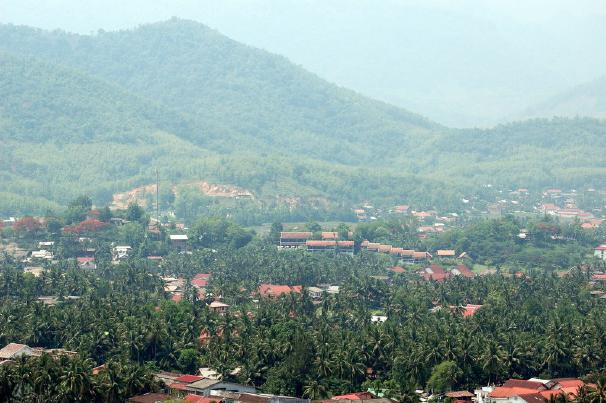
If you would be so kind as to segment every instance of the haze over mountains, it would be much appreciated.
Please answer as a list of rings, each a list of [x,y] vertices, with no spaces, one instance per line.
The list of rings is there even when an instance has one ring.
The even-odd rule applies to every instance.
[[[0,24],[0,89],[0,139],[5,150],[0,161],[2,176],[0,200],[5,212],[58,206],[83,192],[90,193],[98,203],[106,203],[115,192],[153,182],[155,167],[161,168],[164,179],[176,184],[191,180],[215,181],[249,188],[261,201],[281,196],[319,197],[336,202],[352,202],[372,198],[410,199],[427,205],[456,200],[471,188],[490,183],[506,186],[595,185],[603,184],[606,158],[594,147],[606,134],[606,124],[593,119],[565,119],[528,121],[487,130],[451,130],[411,112],[370,99],[327,82],[281,57],[234,41],[201,24],[189,20],[174,19],[129,30],[80,35]]]
[[[606,118],[606,75],[574,87],[560,93],[538,104],[528,108],[522,115],[523,117],[562,116],[566,117],[585,116],[591,116],[602,119]]]
[[[421,114],[437,122],[453,127],[485,127],[527,117],[526,110],[576,86],[605,75],[606,53],[602,51],[606,30],[606,3],[600,0],[580,0],[575,2],[538,0],[520,2],[471,0],[452,1],[436,0],[387,0],[379,2],[371,0],[247,0],[200,0],[156,1],[151,5],[145,0],[62,1],[7,0],[0,4],[0,22],[12,22],[52,29],[58,28],[86,34],[102,29],[108,31],[131,28],[140,24],[163,20],[176,16],[201,21],[238,41],[285,56],[294,62],[330,81]],[[555,116],[546,109],[544,117]]]

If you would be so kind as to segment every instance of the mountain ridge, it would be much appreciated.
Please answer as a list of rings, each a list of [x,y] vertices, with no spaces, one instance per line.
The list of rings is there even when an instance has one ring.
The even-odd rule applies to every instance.
[[[554,184],[606,186],[606,158],[596,152],[595,143],[606,134],[604,122],[590,119],[538,119],[497,126],[491,129],[448,129],[412,113],[335,86],[294,65],[282,57],[241,45],[198,23],[176,19],[128,30],[87,36],[0,25],[0,53],[15,66],[0,72],[0,88],[10,89],[0,103],[0,140],[7,151],[0,160],[0,205],[15,206],[14,195],[24,195],[39,204],[40,197],[63,205],[81,192],[90,193],[99,204],[111,201],[113,194],[153,182],[158,166],[172,186],[187,181],[203,181],[252,189],[259,201],[274,207],[276,198],[296,196],[327,199],[340,208],[371,199],[387,203],[404,200],[427,207],[439,205],[457,206],[462,196],[487,183],[503,186],[540,187]],[[26,100],[34,103],[31,109],[22,108]]]

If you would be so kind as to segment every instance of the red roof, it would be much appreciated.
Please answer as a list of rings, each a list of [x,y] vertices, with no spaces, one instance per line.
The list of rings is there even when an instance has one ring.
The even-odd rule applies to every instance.
[[[188,402],[199,403],[204,403],[219,402],[223,400],[217,397],[213,398],[191,394],[187,394],[189,395],[185,396],[184,401]]]
[[[373,396],[370,392],[355,392],[357,393],[353,393],[335,396],[332,397],[331,400],[370,400],[374,398],[374,394]]]
[[[464,308],[465,308],[463,315],[465,317],[469,317],[474,315],[476,311],[482,307],[482,305],[467,304]]]
[[[167,386],[171,389],[181,390],[185,390],[189,384],[176,382],[169,385]]]
[[[579,387],[586,385],[582,380],[573,378],[562,378],[558,379],[553,379],[547,386],[541,382],[535,381],[512,379],[508,380],[503,386],[495,388],[493,392],[489,393],[491,398],[509,398],[514,396],[518,396],[522,399],[529,403],[540,403],[548,401],[552,398],[562,393],[569,396],[575,396]],[[547,389],[549,385],[552,389]]]
[[[392,245],[388,245],[383,244],[379,245],[379,251],[382,252],[390,252],[392,248]]]
[[[456,269],[458,270],[463,277],[471,278],[474,277],[474,273],[465,265],[464,265],[460,264],[462,265],[457,265]]]
[[[413,216],[421,218],[431,217],[431,213],[426,212],[422,211],[420,212],[413,212]]]
[[[172,295],[171,300],[174,302],[180,302],[183,298],[183,294],[179,293],[176,293]]]
[[[424,259],[428,258],[428,252],[419,252],[415,251],[412,256],[414,260],[415,259]]]
[[[336,232],[322,232],[321,235],[323,239],[337,239],[338,237],[338,233]]]
[[[203,379],[203,377],[199,376],[186,374],[174,379],[174,381],[179,382],[186,383],[190,383]]]
[[[353,247],[354,245],[354,241],[337,241],[337,245],[343,247]]]
[[[450,273],[448,273],[440,266],[436,264],[432,264],[421,273],[422,277],[427,280],[432,280],[440,282],[450,277]]]
[[[448,397],[455,398],[469,397],[473,397],[475,396],[474,394],[470,392],[465,390],[466,391],[454,391],[446,393],[447,398]]]
[[[309,238],[314,234],[311,232],[281,232],[281,238],[284,239],[305,239]]]
[[[606,281],[606,274],[599,273],[595,273],[592,275],[592,279],[595,280],[602,281]]]
[[[396,247],[392,247],[390,251],[391,254],[396,255],[401,255],[404,249],[402,248]]]
[[[403,267],[397,266],[387,269],[395,273],[405,273],[406,270]]]
[[[600,245],[594,248],[594,250],[603,251],[605,251],[606,249],[606,244],[601,244],[603,245]]]
[[[307,240],[306,243],[307,246],[318,247],[325,247],[336,246],[337,242],[333,240]]]
[[[92,371],[92,375],[97,375],[104,370],[105,370],[106,366],[107,365],[103,364],[93,368]]]
[[[94,262],[94,257],[78,257],[77,260],[77,262],[81,264]]]
[[[523,394],[518,396],[523,400],[528,403],[545,403],[546,400],[542,393],[529,393],[527,394]]]
[[[545,385],[541,382],[519,379],[508,379],[503,385],[503,387],[518,387],[535,390],[541,390],[546,389]]]
[[[302,286],[275,285],[271,284],[261,284],[258,289],[258,293],[263,296],[278,296],[283,294],[287,294],[293,292],[300,293],[302,289]]]
[[[398,212],[404,212],[408,211],[409,207],[408,205],[398,205],[400,206],[396,206],[395,209]]]
[[[584,386],[585,384],[581,379],[573,378],[554,378],[556,379],[551,380],[555,382],[563,388],[571,387],[575,387],[576,388]]]
[[[209,279],[211,275],[207,273],[198,273],[192,278],[191,283],[194,286],[198,288],[202,288],[207,286],[208,284],[208,279]]]

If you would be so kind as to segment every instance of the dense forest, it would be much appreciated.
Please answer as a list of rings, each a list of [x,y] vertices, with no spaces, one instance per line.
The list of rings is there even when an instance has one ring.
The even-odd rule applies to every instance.
[[[511,245],[520,224],[511,218],[481,222],[431,241],[436,247],[452,241],[466,246],[475,261],[505,260],[527,274],[514,276],[504,272],[471,278],[456,277],[443,282],[425,281],[415,271],[421,265],[408,265],[404,274],[386,273],[393,262],[389,256],[363,252],[352,256],[278,249],[271,241],[281,226],[276,223],[265,237],[223,219],[202,217],[188,230],[190,254],[174,253],[163,229],[157,237],[147,233],[148,217],[135,205],[114,214],[131,220],[118,228],[106,223],[113,215],[105,208],[95,224],[86,218],[92,202],[86,196],[73,201],[64,216],[48,217],[44,226],[30,217],[1,232],[3,237],[27,246],[43,239],[54,239],[57,263],[45,264],[46,270],[38,277],[23,272],[23,264],[4,254],[0,263],[0,344],[15,342],[46,348],[64,348],[78,352],[79,358],[57,362],[44,356],[0,368],[0,392],[4,399],[29,400],[61,397],[65,400],[118,401],[131,394],[160,387],[150,378],[153,371],[164,370],[194,373],[200,366],[212,367],[227,379],[255,386],[266,393],[319,398],[370,388],[385,390],[388,396],[415,402],[415,388],[426,388],[438,392],[500,382],[511,377],[598,377],[606,364],[603,357],[606,301],[590,293],[603,287],[589,285],[593,269],[585,264],[570,268],[568,259],[557,262],[564,276],[546,268],[533,271],[519,265],[507,249],[519,254],[526,248],[537,248],[546,254],[553,253],[547,237],[554,232],[570,235],[573,228],[546,221],[525,222],[535,235],[531,245]],[[411,241],[410,222],[403,220],[359,225],[352,236],[380,241]],[[198,273],[210,273],[210,280],[203,294],[186,281],[182,301],[172,301],[160,276],[191,278]],[[79,236],[90,236],[97,268],[89,271],[78,267],[73,257],[79,255]],[[255,292],[261,283],[303,285],[303,293],[291,293],[275,298],[261,297]],[[312,299],[306,288],[320,284],[340,285],[339,294],[324,294],[320,301]],[[133,245],[131,257],[112,263],[111,242]],[[217,298],[231,306],[225,316],[209,310],[208,304]],[[483,305],[474,315],[462,315],[465,304]],[[36,300],[41,296],[57,296],[58,304],[48,306]],[[580,250],[594,239],[578,236],[576,248]],[[91,368],[105,363],[107,371],[92,377]],[[165,256],[159,264],[146,258],[151,255]],[[372,322],[372,316],[386,316],[385,322]]]
[[[92,195],[97,204],[107,204],[114,193],[154,182],[156,168],[160,168],[163,181],[175,186],[193,179],[239,186],[252,191],[260,205],[254,214],[264,214],[282,197],[320,198],[330,207],[318,209],[317,216],[370,198],[384,203],[403,199],[427,207],[456,205],[461,195],[483,184],[536,188],[546,186],[604,186],[604,161],[595,144],[605,135],[606,123],[590,119],[531,120],[484,130],[455,130],[444,128],[421,117],[333,85],[275,55],[237,43],[201,24],[174,19],[129,30],[81,35],[0,24],[0,85],[4,92],[0,102],[0,176],[0,214],[14,214],[58,208],[83,191]]]

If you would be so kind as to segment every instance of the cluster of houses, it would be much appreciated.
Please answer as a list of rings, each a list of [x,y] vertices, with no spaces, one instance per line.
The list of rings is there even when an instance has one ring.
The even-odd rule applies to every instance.
[[[38,357],[47,354],[54,357],[65,356],[73,357],[77,355],[77,353],[63,349],[48,349],[37,347],[31,347],[25,344],[9,343],[0,350],[0,366],[7,365],[24,356],[29,357]]]
[[[446,268],[437,264],[432,264],[420,270],[417,270],[415,273],[425,280],[441,282],[445,280],[459,276],[466,278],[472,278],[476,276],[466,265],[462,264]],[[396,274],[403,274],[407,272],[406,268],[399,266],[394,266],[387,269],[389,271]]]
[[[355,248],[355,243],[352,239],[340,240],[338,232],[322,232],[318,235],[322,239],[313,239],[315,233],[311,232],[281,232],[279,242],[279,248],[304,248],[310,252],[328,252],[354,254]],[[365,240],[360,243],[360,249],[372,252],[376,252],[386,254],[404,262],[412,263],[416,263],[428,260],[434,258],[434,255],[426,251],[419,251],[397,247],[391,245],[371,242]],[[455,250],[436,250],[435,257],[443,259],[462,259],[466,257],[466,252],[457,255]],[[349,237],[353,236],[350,232]]]
[[[211,377],[203,376],[201,371],[201,375],[185,375],[176,373],[162,372],[156,374],[156,379],[167,385],[161,393],[149,393],[132,397],[126,402],[137,403],[177,402],[216,403],[311,403],[310,399],[259,393],[251,386],[225,381],[218,377]],[[349,403],[353,402],[360,403],[393,403],[397,401],[383,397],[383,392],[363,391],[334,396],[329,399],[320,400],[316,402],[327,403]]]
[[[581,387],[595,388],[595,385],[585,383],[584,381],[574,378],[565,378],[547,379],[532,378],[527,380],[513,379],[508,380],[502,385],[497,387],[491,386],[485,387],[475,390],[475,402],[480,403],[545,403],[553,401],[559,396],[565,397],[565,401],[573,401]]]
[[[166,372],[156,373],[156,379],[162,381],[166,386],[162,393],[150,393],[130,398],[127,402],[136,403],[151,403],[168,401],[210,403],[310,403],[309,399],[258,393],[254,387],[224,381],[219,377],[209,377],[201,375],[186,375]],[[433,398],[446,398],[455,403],[548,403],[562,397],[562,401],[574,401],[581,388],[585,387],[591,389],[597,386],[575,378],[565,378],[547,379],[532,378],[527,380],[517,379],[510,379],[500,386],[489,386],[476,389],[473,393],[465,390],[447,392],[442,395],[432,395],[422,390],[416,390],[420,401],[426,401]],[[383,393],[370,389],[367,391],[355,392],[316,401],[322,403],[348,403],[352,402],[361,403],[395,403],[395,400],[384,397]]]
[[[172,301],[177,302],[181,301],[183,299],[187,282],[186,278],[180,277],[174,277],[166,276],[162,278],[164,285],[164,291],[170,295]],[[210,273],[197,273],[190,281],[191,286],[196,290],[198,298],[203,301],[207,296],[207,288],[211,275]],[[208,305],[210,310],[219,313],[223,314],[228,311],[229,305],[221,302],[219,300],[215,300]]]
[[[318,235],[320,239],[314,239],[314,232],[281,232],[279,242],[279,248],[305,248],[311,252],[331,251],[337,253],[344,253],[353,255],[354,251],[354,241],[350,239],[340,239],[339,233],[335,232],[322,232]],[[350,232],[347,237],[350,238],[352,234]]]

